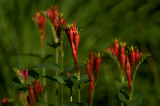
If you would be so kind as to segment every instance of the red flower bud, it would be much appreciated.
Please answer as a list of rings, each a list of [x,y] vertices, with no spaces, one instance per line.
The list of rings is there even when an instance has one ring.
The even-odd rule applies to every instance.
[[[67,79],[70,75],[71,77],[71,73],[67,72]]]
[[[29,92],[32,103],[33,106],[34,106],[34,94],[32,85],[30,85],[30,87]]]
[[[71,45],[73,41],[73,29],[71,28],[69,28],[69,38]]]
[[[31,101],[29,97],[30,96],[27,96],[27,100],[28,106],[31,106]]]
[[[91,70],[90,65],[88,61],[86,64],[86,68],[88,75],[88,76],[90,80]]]
[[[92,71],[93,73],[94,69],[94,55],[92,51],[90,53],[90,60]]]
[[[38,96],[40,96],[41,90],[41,85],[39,80],[38,82]]]
[[[77,33],[76,32],[76,22],[74,20],[73,27],[73,32]]]
[[[74,40],[76,48],[76,52],[78,52],[79,38],[80,40],[79,36],[80,32],[78,33],[76,33],[75,36],[75,42]]]
[[[22,68],[19,73],[19,74],[23,80],[24,72]]]
[[[135,53],[135,61],[137,65],[139,59],[141,58],[142,52],[140,53],[138,49],[139,48],[136,48]]]
[[[8,100],[7,98],[3,98],[1,101],[2,106],[7,106]]]
[[[129,58],[130,57],[126,56],[126,60],[127,62],[126,66],[127,70],[127,77],[128,81],[129,93],[131,89],[130,85],[131,86],[130,84],[131,80],[131,69],[130,65]]]
[[[74,43],[72,41],[72,52],[76,66],[79,72],[79,68],[77,58],[77,54]]]
[[[61,16],[59,24],[62,26],[63,24],[63,16]]]
[[[38,100],[38,88],[37,79],[35,77],[34,86],[34,90],[36,101]]]
[[[114,49],[112,45],[110,48],[110,50],[112,54],[112,55],[116,56],[115,50]]]
[[[57,6],[55,4],[54,11],[54,26],[56,31],[58,31],[58,15],[57,10]]]
[[[27,82],[28,76],[28,68],[26,68],[25,73],[25,84]]]
[[[119,60],[119,43],[117,39],[115,39],[114,46],[115,53],[118,60]]]
[[[97,77],[99,68],[101,61],[102,58],[100,53],[99,52],[97,58],[96,56],[95,65],[96,72],[95,76],[95,80],[97,80]]]
[[[125,60],[125,48],[126,44],[125,43],[121,43],[121,50],[120,54],[121,58],[121,64],[123,71],[123,75],[125,75],[125,63],[126,65]]]
[[[46,11],[46,14],[49,19],[50,17],[51,22],[53,23],[54,14],[53,11],[53,7],[52,7]]]
[[[66,18],[63,23],[64,29],[66,26],[66,20],[67,22]]]
[[[134,73],[135,65],[135,51],[132,45],[131,48],[131,55],[133,67],[133,71]]]

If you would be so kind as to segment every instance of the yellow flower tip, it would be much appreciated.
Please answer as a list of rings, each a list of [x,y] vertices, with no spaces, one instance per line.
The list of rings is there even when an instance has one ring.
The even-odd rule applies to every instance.
[[[131,49],[132,52],[134,50],[134,46],[131,46],[130,50]]]
[[[125,42],[120,42],[120,46],[126,46],[127,43]]]
[[[63,17],[63,13],[62,14],[61,12],[60,17]]]

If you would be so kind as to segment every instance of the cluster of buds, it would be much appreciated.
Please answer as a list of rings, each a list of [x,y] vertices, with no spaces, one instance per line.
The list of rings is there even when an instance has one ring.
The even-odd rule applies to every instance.
[[[21,81],[23,84],[24,80],[23,79],[25,74],[25,84],[27,82],[28,76],[28,68],[26,68],[24,72],[23,69],[17,71],[19,71],[19,74],[21,78]]]
[[[95,85],[95,81],[96,82],[99,69],[100,64],[102,59],[102,55],[99,53],[94,55],[92,51],[90,53],[90,58],[89,56],[90,60],[89,59],[86,63],[85,61],[86,65],[86,68],[88,75],[90,83],[89,84],[89,104],[91,104],[91,101],[93,89]]]
[[[28,106],[34,106],[34,96],[37,103],[40,96],[44,90],[44,88],[40,82],[41,81],[38,81],[35,77],[35,82],[34,80],[33,85],[30,85],[29,90],[29,96],[27,96],[27,100]]]
[[[51,22],[55,29],[58,40],[60,38],[60,34],[59,34],[61,30],[61,26],[63,29],[66,25],[66,20],[63,19],[63,14],[60,15],[60,21],[59,19],[57,9],[57,8],[56,4],[53,11],[53,7],[52,7],[45,11],[46,16],[50,19]]]
[[[131,63],[132,61],[133,73],[134,74],[136,64],[137,64],[140,59],[142,55],[142,51],[141,54],[138,49],[139,48],[134,48],[132,45],[130,49],[129,47],[130,52],[128,53],[126,53],[126,43],[122,42],[118,43],[120,42],[116,39],[115,38],[114,45],[112,45],[109,49],[109,51],[113,54],[111,55],[116,56],[117,59],[120,64],[123,71],[123,77],[125,77],[125,67],[127,72],[127,77],[128,81],[129,91],[131,90],[131,72],[132,74],[131,69]],[[120,44],[120,48],[119,46]]]
[[[131,81],[132,77],[131,74],[132,72],[134,75],[135,69],[136,64],[137,65],[139,60],[141,59],[142,53],[143,52],[139,52],[138,48],[134,48],[132,45],[130,49],[130,54],[126,55],[126,61],[127,75],[129,89],[129,93],[131,89],[130,85],[131,87],[131,83],[132,79]],[[133,71],[131,72],[131,61],[132,59],[132,63]]]
[[[38,12],[37,12],[34,17],[33,19],[37,24],[40,30],[41,34],[41,49],[45,48],[44,47],[45,33],[45,25],[46,19],[43,15]]]
[[[109,49],[109,51],[113,54],[111,55],[116,56],[117,59],[120,64],[123,71],[122,73],[123,77],[125,76],[125,72],[126,58],[125,59],[126,55],[126,51],[125,53],[126,45],[126,43],[124,42],[120,42],[119,44],[119,42],[116,38],[114,41],[114,45],[111,45]]]
[[[79,70],[79,68],[77,58],[78,49],[79,43],[79,38],[80,40],[79,36],[80,32],[78,32],[78,28],[76,31],[76,22],[74,21],[73,25],[68,25],[65,29],[66,33],[71,45],[72,50],[72,54],[75,62],[76,64],[77,69]]]

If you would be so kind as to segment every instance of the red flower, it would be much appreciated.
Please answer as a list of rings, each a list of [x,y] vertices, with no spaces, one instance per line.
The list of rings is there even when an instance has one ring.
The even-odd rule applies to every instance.
[[[122,41],[121,46],[121,50],[120,54],[121,60],[121,64],[123,71],[123,75],[125,75],[125,49],[126,43],[123,43]]]
[[[95,70],[96,68],[95,80],[97,80],[97,76],[98,74],[99,68],[101,61],[102,57],[100,53],[98,53],[97,57],[95,59]]]
[[[32,103],[33,106],[34,106],[34,94],[32,85],[30,85],[30,87],[29,92]]]
[[[25,73],[25,84],[27,82],[28,76],[28,68],[26,68]]]
[[[53,7],[52,7],[46,11],[46,14],[49,19],[50,17],[51,22],[53,22],[54,15],[53,11]]]
[[[31,101],[29,97],[30,96],[27,96],[27,100],[28,106],[31,106]]]
[[[71,73],[67,72],[67,78],[72,75]]]
[[[59,24],[62,26],[63,24],[63,15],[61,15]]]
[[[58,17],[57,6],[55,4],[54,11],[54,22],[53,20],[54,26],[56,31],[58,31]]]
[[[113,45],[112,47],[111,45],[110,50],[112,54],[112,55],[116,56],[116,55]]]
[[[32,19],[35,20],[35,21],[38,25],[40,29],[41,33],[41,46],[42,50],[44,47],[45,33],[45,24],[46,20],[44,16],[39,13],[36,13],[34,18]]]
[[[1,101],[2,106],[7,106],[8,100],[7,98],[3,98]]]
[[[91,71],[91,70],[89,62],[86,63],[86,69],[88,74],[89,80],[92,72]]]
[[[131,89],[130,85],[131,86],[130,84],[131,80],[131,69],[130,65],[129,58],[130,57],[126,56],[126,60],[127,62],[126,66],[127,70],[127,77],[128,81],[129,93]]]
[[[79,68],[77,58],[77,54],[74,43],[72,41],[72,52],[76,66],[79,72]]]
[[[35,77],[34,86],[34,90],[36,101],[38,100],[38,86],[37,79]]]
[[[93,73],[94,69],[94,55],[92,51],[90,53],[90,60],[92,71]]]
[[[117,39],[115,39],[114,46],[114,50],[117,58],[119,61],[119,43]]]
[[[76,48],[76,52],[78,52],[79,38],[80,40],[79,36],[80,32],[79,33],[75,33],[75,42],[74,40]]]
[[[24,72],[22,68],[19,73],[19,74],[23,80]]]
[[[76,22],[74,20],[73,27],[73,32],[76,32]]]

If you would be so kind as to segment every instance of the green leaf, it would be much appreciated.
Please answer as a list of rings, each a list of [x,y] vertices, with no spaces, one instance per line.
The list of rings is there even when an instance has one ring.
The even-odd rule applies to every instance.
[[[48,46],[55,48],[59,47],[61,45],[58,43],[56,43],[52,41],[48,42],[47,41]]]
[[[88,106],[82,103],[72,102],[71,102],[66,102],[68,103],[64,103],[63,106]]]
[[[63,78],[64,77],[58,76],[44,76],[44,77],[53,81],[54,81],[58,82],[62,84],[66,84]]]
[[[49,69],[59,72],[61,72],[61,69],[60,68],[57,64],[51,63],[47,64],[43,64],[38,66],[31,67],[31,69],[34,68],[32,69],[37,68],[42,68]]]
[[[128,82],[126,81],[123,83],[122,83],[118,81],[117,80],[114,84],[116,87],[118,91],[125,87],[126,86],[128,86]]]
[[[136,92],[133,93],[133,97],[131,102],[129,99],[128,93],[129,95],[128,91],[124,91],[120,90],[118,93],[118,96],[122,102],[126,103],[127,106],[140,106],[142,102],[143,99],[141,94]]]
[[[75,65],[71,66],[64,68],[64,72],[68,72],[74,70],[75,70]],[[79,64],[79,66],[78,64],[79,68],[84,68],[85,66],[85,64]]]

